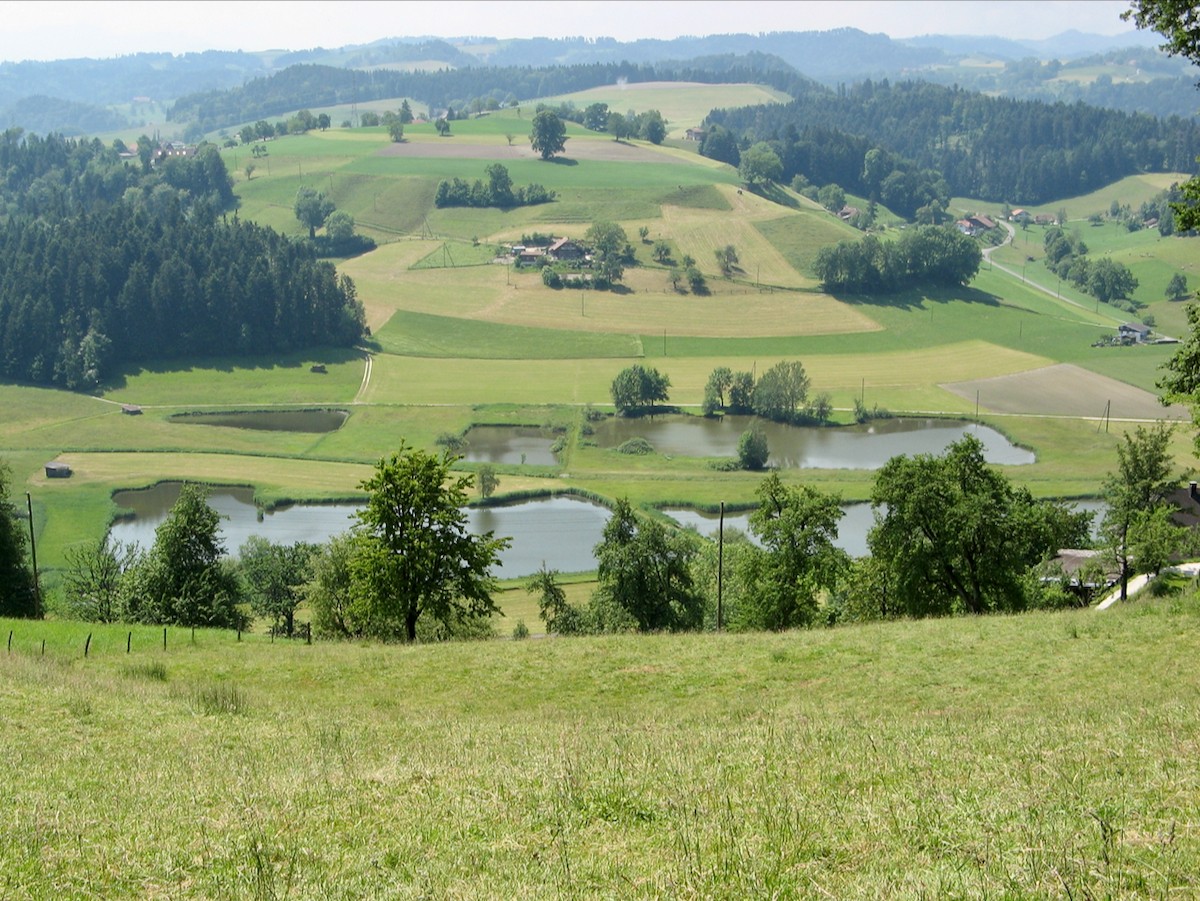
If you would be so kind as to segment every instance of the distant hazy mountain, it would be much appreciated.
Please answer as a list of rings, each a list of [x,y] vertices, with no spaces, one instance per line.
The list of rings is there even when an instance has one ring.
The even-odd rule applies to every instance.
[[[1003,60],[1018,60],[1029,58],[1069,60],[1128,47],[1155,48],[1163,41],[1156,34],[1140,31],[1114,36],[1086,34],[1073,29],[1050,38],[1039,40],[1017,40],[987,36],[933,35],[904,39],[898,42],[913,47],[937,50],[950,57],[981,55]]]
[[[807,76],[830,86],[872,79],[925,77],[956,80],[968,87],[974,74],[954,68],[965,58],[983,56],[1004,62],[1057,59],[1065,61],[1127,47],[1143,54],[1160,43],[1155,35],[1137,31],[1111,38],[1071,31],[1043,41],[1015,41],[998,38],[931,35],[902,41],[845,27],[825,32],[778,32],[622,42],[612,38],[535,38],[503,40],[488,38],[384,38],[371,43],[337,48],[285,49],[250,52],[211,51],[187,54],[143,53],[103,60],[79,59],[44,62],[0,63],[0,127],[19,125],[31,131],[75,134],[119,128],[130,103],[150,100],[166,106],[181,96],[240,87],[252,79],[268,76],[301,63],[360,69],[455,69],[484,66],[539,67],[601,63],[655,64],[734,55],[771,54]],[[1073,98],[1103,104],[1133,104],[1144,110],[1154,91],[1104,90],[1093,101],[1086,88],[1075,87]],[[997,78],[993,84],[978,89],[1024,96],[1046,87],[1011,86],[1012,79]],[[1186,99],[1162,107],[1163,114],[1187,107]],[[1181,72],[1173,70],[1170,90],[1176,93]]]

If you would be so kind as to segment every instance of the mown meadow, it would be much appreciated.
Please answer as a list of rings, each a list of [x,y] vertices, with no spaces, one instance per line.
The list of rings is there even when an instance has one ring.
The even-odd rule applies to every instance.
[[[1200,598],[1188,593],[1133,602],[1121,608],[870,625],[782,634],[609,637],[409,646],[271,642],[265,636],[170,629],[165,651],[162,629],[0,621],[0,701],[5,726],[0,741],[10,774],[0,809],[0,884],[10,897],[831,897],[1189,897],[1200,891],[1200,778],[1196,756]]]

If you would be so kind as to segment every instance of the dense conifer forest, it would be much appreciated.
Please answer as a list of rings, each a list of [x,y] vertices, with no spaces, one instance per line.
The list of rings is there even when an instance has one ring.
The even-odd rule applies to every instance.
[[[0,143],[0,201],[5,212],[0,227],[0,376],[73,389],[91,389],[128,363],[215,354],[251,355],[314,346],[350,345],[363,334],[363,314],[350,279],[338,276],[332,264],[317,260],[312,246],[239,219],[224,210],[233,197],[229,178],[214,148],[152,167],[148,160],[124,160],[97,142],[28,136],[11,129]]]
[[[1084,193],[1139,171],[1191,171],[1200,148],[1200,128],[1194,121],[1120,112],[1085,105],[1012,100],[923,82],[865,82],[837,91],[809,91],[795,97],[790,103],[711,111],[708,123],[721,125],[745,141],[767,140],[777,144],[786,179],[800,173],[816,184],[836,182],[844,188],[869,195],[873,186],[863,182],[865,148],[877,146],[913,161],[918,168],[940,171],[953,194],[1033,204]]]

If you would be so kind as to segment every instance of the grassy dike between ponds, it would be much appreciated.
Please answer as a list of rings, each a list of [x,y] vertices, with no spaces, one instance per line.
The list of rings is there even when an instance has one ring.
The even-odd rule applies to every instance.
[[[871,625],[786,634],[637,636],[413,646],[270,642],[265,636],[171,630],[166,651],[158,628],[2,621],[0,652],[0,747],[9,770],[0,815],[0,894],[13,897],[784,897],[1190,897],[1200,890],[1200,668],[1200,599],[1191,593],[1111,609]]]

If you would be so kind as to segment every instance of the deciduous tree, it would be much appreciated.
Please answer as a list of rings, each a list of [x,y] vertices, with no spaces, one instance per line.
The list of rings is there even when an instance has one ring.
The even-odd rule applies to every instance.
[[[1127,595],[1128,578],[1135,572],[1136,542],[1132,534],[1145,517],[1152,517],[1156,508],[1165,505],[1167,497],[1180,481],[1174,472],[1170,444],[1174,426],[1159,422],[1150,428],[1140,425],[1123,435],[1117,447],[1117,470],[1104,481],[1103,493],[1108,506],[1101,528],[1109,558],[1116,564],[1119,573],[1122,601]]]
[[[603,538],[596,548],[598,587],[592,601],[593,610],[600,613],[598,625],[601,630],[608,630],[603,611],[610,610],[630,618],[638,631],[644,632],[685,630],[699,628],[703,617],[703,600],[693,582],[690,566],[698,551],[696,539],[686,533],[670,530],[662,522],[638,517],[626,498],[618,501],[611,517],[603,530]]]
[[[775,630],[812,625],[816,621],[820,593],[834,589],[839,579],[849,567],[849,556],[834,544],[838,530],[837,523],[843,515],[839,497],[820,492],[808,486],[787,486],[777,474],[771,474],[760,485],[757,492],[759,505],[750,518],[750,530],[762,542],[763,552],[744,556],[741,576],[747,584],[747,601],[742,611],[743,627]]]
[[[1030,602],[1025,577],[1030,568],[1065,547],[1078,547],[1086,538],[1088,516],[1049,501],[1035,501],[1026,489],[1014,488],[1005,476],[985,463],[983,443],[970,434],[949,447],[940,457],[927,454],[894,456],[877,474],[871,498],[877,521],[868,536],[869,549],[884,569],[880,580],[887,608],[895,613],[919,616],[1021,610]]]
[[[378,462],[374,475],[359,485],[369,494],[366,506],[359,513],[355,530],[360,539],[352,563],[354,606],[368,634],[416,640],[418,620],[426,615],[447,626],[455,620],[491,614],[498,609],[491,596],[496,582],[490,571],[510,542],[489,532],[475,536],[468,530],[465,508],[472,476],[451,474],[451,466],[458,458],[446,451],[440,458],[402,444],[396,453]]]
[[[555,155],[564,151],[567,138],[564,124],[555,113],[549,110],[541,110],[536,113],[531,126],[530,140],[532,149],[539,154],[542,160],[548,160]]]
[[[227,628],[238,628],[246,625],[246,617],[237,607],[240,595],[236,579],[221,561],[225,548],[219,532],[220,515],[207,503],[207,489],[192,483],[185,483],[165,520],[156,530],[153,547],[129,569],[123,581],[126,613],[131,618],[148,623]]]
[[[295,217],[309,228],[309,238],[315,238],[316,229],[322,227],[329,216],[335,209],[335,205],[320,192],[310,187],[301,187],[297,193],[294,206]]]

